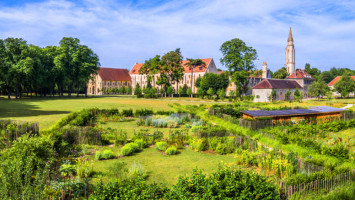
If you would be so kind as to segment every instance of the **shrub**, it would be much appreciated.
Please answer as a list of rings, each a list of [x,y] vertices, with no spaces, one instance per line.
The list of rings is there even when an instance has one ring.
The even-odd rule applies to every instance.
[[[167,155],[175,155],[177,152],[177,150],[175,146],[170,146],[172,147],[167,148],[165,152]]]
[[[128,173],[131,178],[144,177],[142,178],[146,177],[146,173],[142,165],[138,162],[139,163],[134,162],[130,167],[128,170]]]
[[[132,147],[129,145],[127,144],[123,146],[120,151],[121,155],[126,156],[131,155],[133,152]]]
[[[216,151],[217,153],[222,155],[227,154],[227,145],[224,143],[218,143],[217,148],[216,146]]]
[[[136,152],[139,148],[138,144],[134,143],[128,143],[128,144],[132,149],[133,152]]]
[[[133,142],[136,144],[137,144],[139,149],[142,149],[146,147],[146,142],[142,139],[137,139]]]
[[[133,110],[131,109],[126,109],[128,110],[123,110],[122,113],[123,116],[128,117],[133,117]]]
[[[110,159],[114,157],[113,154],[114,153],[110,150],[104,150],[102,154],[103,159]]]
[[[95,154],[95,159],[99,160],[103,159],[102,154],[102,152],[100,151],[96,151]]]
[[[208,144],[206,140],[207,139],[194,139],[192,143],[192,149],[196,150],[198,152],[202,151],[207,150]]]
[[[147,109],[140,109],[135,111],[135,116],[146,116],[153,115],[153,113],[154,115],[153,110]]]
[[[157,142],[156,145],[156,149],[160,151],[165,151],[167,148],[167,143],[165,142]]]
[[[177,122],[173,120],[168,120],[167,123],[167,127],[170,128],[174,128],[178,127],[178,122]]]

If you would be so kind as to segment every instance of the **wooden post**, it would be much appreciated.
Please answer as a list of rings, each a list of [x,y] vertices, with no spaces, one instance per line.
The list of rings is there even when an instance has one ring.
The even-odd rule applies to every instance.
[[[114,146],[117,147],[117,131],[115,131],[115,137]]]

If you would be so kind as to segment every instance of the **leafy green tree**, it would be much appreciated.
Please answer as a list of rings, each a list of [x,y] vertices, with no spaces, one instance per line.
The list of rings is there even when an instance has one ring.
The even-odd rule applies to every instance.
[[[205,91],[206,91],[210,88],[212,88],[215,94],[219,89],[225,89],[228,87],[229,83],[229,77],[224,74],[222,74],[206,73],[202,78],[199,85],[200,85],[200,89],[201,88]]]
[[[167,90],[167,93],[170,97],[170,94],[173,99],[174,89],[172,86],[169,86]]]
[[[129,95],[133,94],[132,93],[132,86],[129,84],[127,88],[126,94],[127,93]]]
[[[319,69],[315,68],[311,68],[310,64],[308,63],[306,63],[305,66],[305,72],[306,72],[312,76],[312,78],[318,78],[318,77],[321,73],[321,71]]]
[[[206,64],[205,62],[200,59],[189,59],[188,57],[187,61],[188,61],[186,64],[191,72],[190,87],[191,88],[193,88],[193,79],[194,81],[193,74],[193,70],[197,67],[199,66],[205,68]],[[191,96],[192,98],[192,93]]]
[[[285,94],[285,96],[286,100],[290,100],[291,94],[290,90],[287,90]]]
[[[166,91],[165,90],[163,86],[160,90],[160,94],[161,94],[163,98],[163,93],[164,95]]]
[[[201,99],[202,98],[203,98],[206,93],[206,91],[200,87],[197,89],[197,93]]]
[[[272,89],[272,91],[270,97],[271,101],[276,100],[276,96],[277,96],[276,90]]]
[[[182,56],[179,48],[174,51],[171,51],[165,54],[161,59],[164,66],[166,66],[169,72],[169,75],[172,85],[175,81],[176,86],[176,90],[178,90],[178,84],[183,77],[184,73],[184,67],[181,65],[183,57]]]
[[[134,95],[137,95],[135,96],[140,97],[142,94],[142,90],[141,86],[137,83],[134,91]]]
[[[217,95],[218,95],[221,100],[222,98],[222,102],[224,100],[226,95],[226,91],[224,89],[220,89],[217,91]]]
[[[209,88],[207,91],[207,95],[208,93],[210,100],[211,98],[215,93],[212,88]]]
[[[236,85],[236,95],[237,93],[239,98],[240,97],[244,94],[246,94],[249,89],[248,84],[248,73],[245,71],[236,71],[232,76],[232,80]]]
[[[237,71],[249,71],[251,70],[255,67],[254,62],[257,58],[257,54],[256,50],[251,47],[247,46],[243,41],[237,38],[236,38],[229,41],[223,43],[220,49],[224,57],[220,59],[220,62],[229,69],[229,71],[233,73]]]
[[[288,75],[287,71],[285,67],[283,67],[279,69],[274,73],[273,74],[272,78],[279,79],[285,79]]]
[[[200,82],[201,84],[202,77],[198,77],[195,82],[195,85],[198,89],[200,86]]]
[[[188,88],[187,84],[184,84],[182,88],[182,94],[186,95],[187,93],[187,91],[189,87]]]
[[[230,90],[232,91],[229,91],[229,96],[233,99],[235,99],[236,93],[234,90]]]
[[[329,88],[323,80],[322,77],[320,77],[310,85],[309,89],[309,93],[317,97],[320,102],[320,100],[321,96],[325,96],[326,94],[329,90]]]
[[[294,96],[297,101],[300,102],[300,97],[301,99],[300,95],[301,95],[297,87],[294,93]]]
[[[331,101],[333,98],[333,92],[332,91],[328,91],[326,94],[328,101]]]
[[[183,88],[180,86],[178,90],[178,91],[179,96],[180,98],[183,93]]]
[[[340,93],[343,98],[344,98],[350,94],[350,93],[355,91],[355,80],[350,77],[349,73],[346,73],[345,75],[341,77],[341,78],[334,86],[335,90]]]
[[[187,95],[191,96],[189,97],[192,98],[192,95],[193,93],[190,87],[187,89]]]

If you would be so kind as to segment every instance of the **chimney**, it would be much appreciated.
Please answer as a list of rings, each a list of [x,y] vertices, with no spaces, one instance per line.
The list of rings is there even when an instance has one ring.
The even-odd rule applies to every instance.
[[[267,68],[267,64],[264,60],[262,68],[262,78],[265,78],[263,79],[267,78],[267,74],[268,70]]]

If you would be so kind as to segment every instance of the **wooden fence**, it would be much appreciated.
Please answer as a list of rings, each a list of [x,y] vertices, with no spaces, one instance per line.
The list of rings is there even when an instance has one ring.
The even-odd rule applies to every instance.
[[[293,194],[298,193],[302,193],[315,192],[317,193],[324,190],[328,192],[332,190],[334,188],[342,184],[349,182],[355,181],[355,170],[353,170],[348,172],[330,177],[323,179],[312,181],[313,182],[304,183],[296,185],[288,185],[283,182],[280,183],[280,192],[282,196],[287,197],[284,199],[290,199]]]
[[[36,123],[25,122],[21,122],[9,120],[0,120],[0,137],[1,135],[0,144],[0,149],[9,147],[13,141],[17,140],[20,137],[25,134],[29,134],[32,136],[38,135],[39,133],[39,127],[38,122]]]

